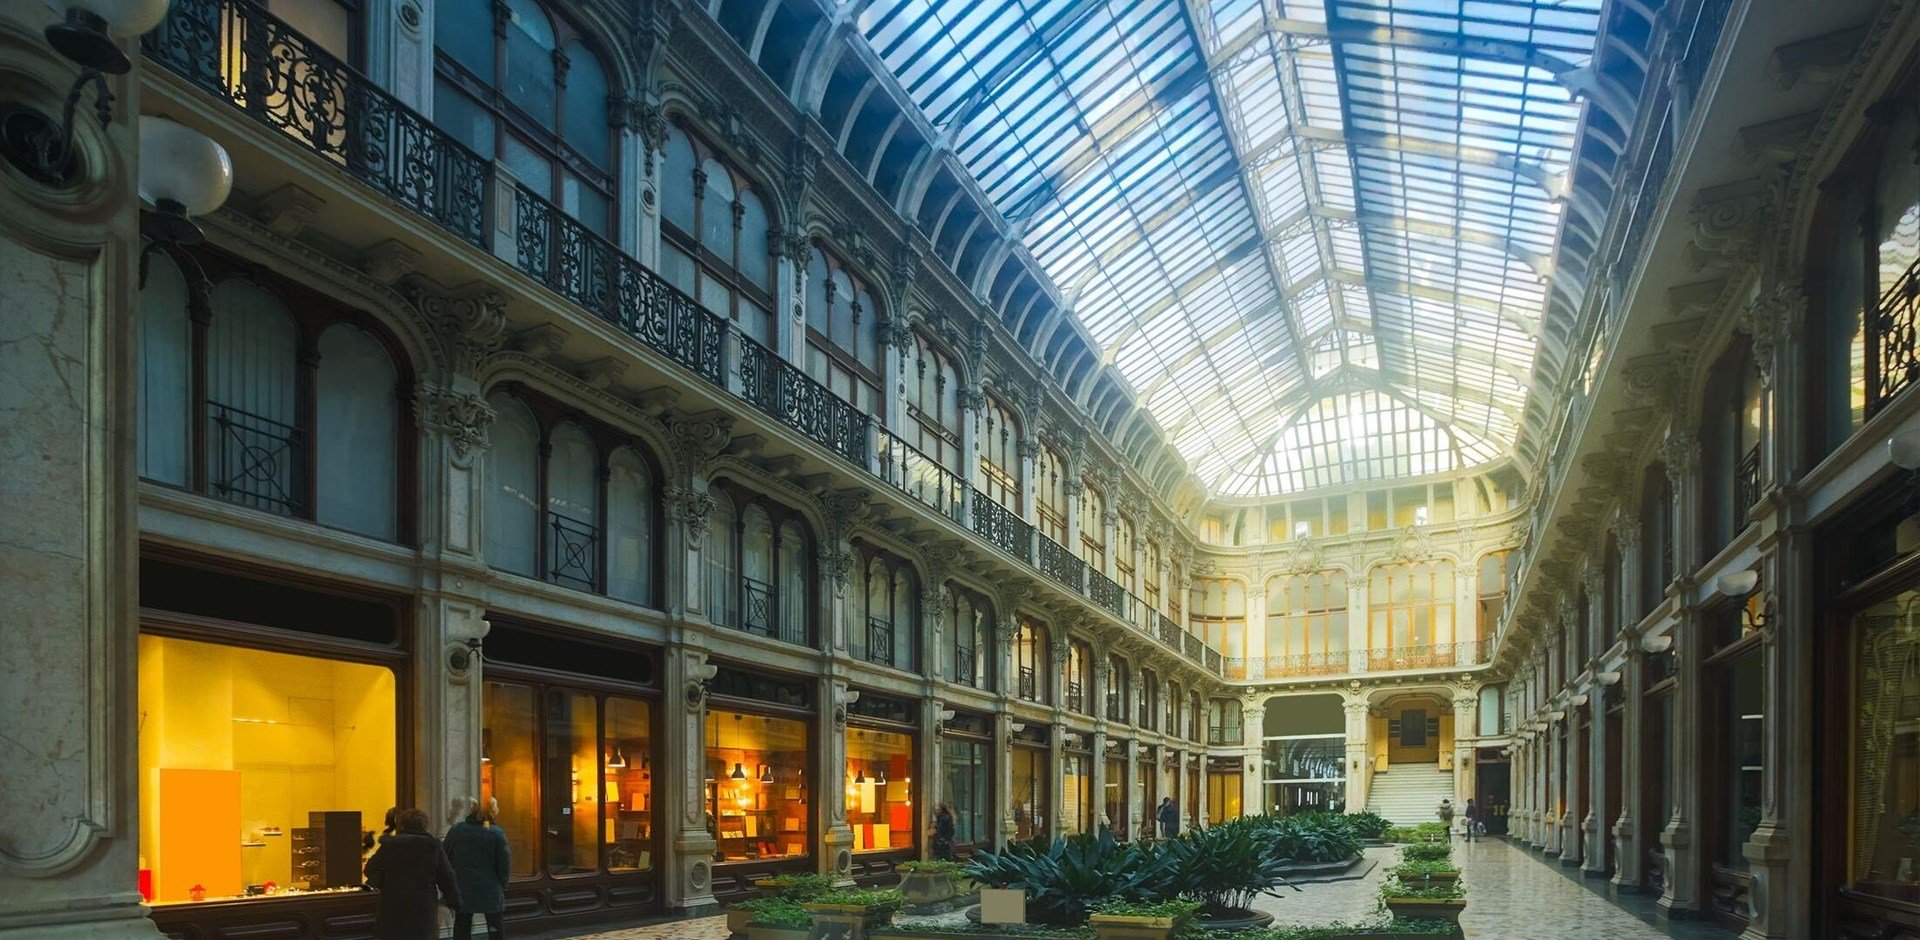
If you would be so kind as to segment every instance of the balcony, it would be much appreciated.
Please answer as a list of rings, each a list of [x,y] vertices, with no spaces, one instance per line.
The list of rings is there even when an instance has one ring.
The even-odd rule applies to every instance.
[[[293,516],[301,515],[305,487],[303,470],[307,465],[306,439],[301,429],[210,400],[207,404],[207,483],[210,494],[252,508]]]
[[[1884,293],[1867,319],[1865,332],[1868,394],[1866,409],[1869,416],[1877,413],[1885,404],[1920,378],[1920,302],[1920,262],[1916,262]]]
[[[1487,663],[1492,650],[1491,638],[1473,641],[1360,651],[1360,655],[1344,650],[1266,657],[1225,659],[1223,678],[1250,681],[1427,669],[1443,669]]]
[[[548,511],[548,581],[587,591],[595,591],[598,585],[599,532],[597,526],[554,511]]]
[[[1129,593],[1116,582],[1098,572],[1089,570],[1087,577],[1087,591],[1089,598],[1102,608],[1122,619],[1132,622],[1132,617],[1130,604],[1133,599]]]
[[[959,684],[970,686],[976,686],[980,684],[977,677],[976,668],[975,651],[970,648],[956,645],[954,652],[954,662],[953,681]]]
[[[960,476],[890,432],[880,428],[876,433],[878,444],[875,457],[877,474],[896,489],[956,522],[963,523],[968,486]]]
[[[1216,725],[1210,724],[1207,729],[1206,743],[1212,746],[1239,746],[1244,744],[1244,736],[1241,726],[1235,725]]]
[[[1057,582],[1078,592],[1083,590],[1086,564],[1063,546],[1044,535],[1038,537],[1037,566],[1041,573]]]
[[[1034,668],[1030,666],[1021,666],[1018,670],[1016,692],[1018,698],[1031,702],[1039,702],[1037,679]]]
[[[1741,456],[1734,470],[1734,479],[1735,511],[1738,518],[1744,520],[1747,514],[1760,500],[1760,451],[1757,444]]]

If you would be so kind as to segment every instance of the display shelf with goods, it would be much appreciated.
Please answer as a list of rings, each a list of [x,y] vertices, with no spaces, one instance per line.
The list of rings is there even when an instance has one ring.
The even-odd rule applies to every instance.
[[[870,852],[912,848],[915,843],[916,824],[912,790],[913,756],[913,739],[907,734],[861,728],[849,728],[846,791],[848,821],[854,833],[854,852]]]
[[[717,711],[709,714],[708,774],[705,791],[716,842],[715,861],[734,861],[796,857],[808,854],[808,782],[805,774],[807,729],[804,723],[790,719]]]

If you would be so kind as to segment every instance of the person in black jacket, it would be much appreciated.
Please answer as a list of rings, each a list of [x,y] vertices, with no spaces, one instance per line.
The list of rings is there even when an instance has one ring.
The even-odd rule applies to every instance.
[[[436,901],[458,910],[460,898],[454,872],[438,840],[428,832],[428,814],[418,809],[406,809],[397,814],[395,833],[380,838],[379,847],[365,866],[366,884],[380,893],[374,929],[378,940],[433,940],[439,936]]]
[[[935,860],[951,860],[953,856],[953,847],[956,830],[955,817],[949,804],[943,802],[937,805],[934,817],[933,835],[931,847]]]
[[[1163,837],[1170,839],[1177,837],[1179,829],[1180,816],[1178,808],[1171,797],[1164,797],[1157,811],[1157,818],[1161,828]]]
[[[469,940],[475,914],[484,917],[488,940],[502,940],[502,917],[504,910],[504,893],[511,871],[510,847],[502,829],[492,824],[498,813],[498,803],[490,798],[487,811],[483,814],[477,801],[469,798],[465,802],[467,811],[463,819],[450,828],[444,841],[445,853],[454,870],[460,897],[454,920],[454,938]]]

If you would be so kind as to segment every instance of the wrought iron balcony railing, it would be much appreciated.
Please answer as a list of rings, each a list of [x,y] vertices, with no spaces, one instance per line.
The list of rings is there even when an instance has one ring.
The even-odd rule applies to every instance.
[[[980,536],[1005,553],[1018,559],[1030,561],[1033,527],[993,498],[976,489],[972,493],[972,529]]]
[[[1018,669],[1016,689],[1016,696],[1024,700],[1035,702],[1039,701],[1037,677],[1034,668],[1030,666],[1023,666]]]
[[[301,428],[212,401],[207,401],[207,489],[212,495],[257,509],[295,516],[302,515],[305,504],[306,437]]]
[[[975,651],[970,648],[956,645],[954,652],[954,665],[953,680],[957,683],[970,686],[980,685],[977,673]]]
[[[1734,487],[1736,523],[1736,527],[1743,525],[1747,514],[1760,499],[1760,451],[1757,444],[1741,456],[1735,467]]]
[[[850,462],[863,467],[867,465],[869,417],[766,346],[746,337],[740,337],[742,396],[761,410]]]
[[[1124,620],[1131,620],[1130,602],[1133,598],[1119,584],[1101,573],[1090,569],[1087,578],[1087,592],[1090,599],[1107,611]]]
[[[878,444],[876,455],[876,470],[879,476],[898,490],[957,522],[963,522],[968,486],[960,476],[886,429],[876,429]]]
[[[1915,262],[1881,296],[1866,322],[1865,334],[1868,396],[1865,408],[1869,416],[1878,412],[1885,404],[1920,378],[1920,262]]]
[[[1079,713],[1088,713],[1082,683],[1069,681],[1067,684],[1065,705],[1068,710]]]
[[[1048,577],[1079,592],[1084,590],[1086,564],[1063,546],[1043,534],[1038,537],[1037,560],[1039,570]]]
[[[587,591],[598,590],[599,529],[596,525],[573,518],[561,513],[549,510],[547,523],[548,535],[547,575],[549,581]]]
[[[867,639],[865,657],[868,661],[889,666],[895,665],[894,655],[895,636],[893,623],[880,618],[869,617],[867,625]]]
[[[1244,743],[1244,737],[1241,726],[1235,725],[1226,726],[1209,724],[1207,730],[1206,740],[1209,745],[1218,746],[1237,746]]]
[[[1476,640],[1453,643],[1427,644],[1367,650],[1367,671],[1375,672],[1438,668],[1474,664],[1479,644]]]
[[[1121,696],[1115,692],[1108,692],[1105,711],[1107,719],[1111,721],[1125,722],[1127,717],[1122,702]]]
[[[316,154],[343,167],[350,175],[430,220],[467,242],[484,247],[486,235],[486,191],[493,164],[251,0],[175,0],[164,22],[142,39],[146,57],[206,92],[225,99],[257,121],[291,137]]]

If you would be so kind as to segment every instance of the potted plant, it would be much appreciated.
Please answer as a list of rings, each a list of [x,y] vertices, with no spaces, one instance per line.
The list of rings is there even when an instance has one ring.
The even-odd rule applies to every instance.
[[[906,904],[901,891],[889,889],[849,889],[826,892],[800,905],[811,916],[815,935],[853,940],[863,940],[869,930],[890,924],[894,913]]]
[[[1375,842],[1380,841],[1383,833],[1391,826],[1390,822],[1380,815],[1371,812],[1347,813],[1345,817],[1352,826],[1356,834],[1364,840]]]
[[[985,887],[1021,889],[1026,892],[1028,921],[1037,924],[1069,926],[1084,924],[1090,905],[1114,897],[1163,899],[1177,894],[1171,881],[1172,865],[1169,853],[1159,847],[1117,843],[1108,833],[1054,839],[1049,843],[1011,843],[1001,853],[980,852],[971,858],[962,875]]]
[[[749,910],[745,931],[748,940],[804,940],[811,930],[812,918],[799,902],[780,898],[762,898],[735,906]],[[729,911],[729,927],[732,928],[733,918]]]
[[[1450,860],[1438,860],[1420,859],[1403,861],[1398,865],[1388,870],[1387,875],[1399,878],[1401,882],[1411,884],[1434,883],[1449,883],[1459,881],[1460,873]]]
[[[1096,931],[1097,940],[1172,940],[1192,922],[1201,905],[1199,901],[1183,900],[1144,902],[1117,900],[1100,904],[1088,919]]]
[[[797,904],[832,889],[833,880],[830,876],[808,873],[787,873],[753,882],[763,893],[761,897],[729,906],[726,911],[728,930],[735,935],[747,935],[758,910],[769,902],[780,901],[789,902],[792,912],[804,917]]]
[[[1277,892],[1281,887],[1290,885],[1283,873],[1291,863],[1258,820],[1237,820],[1183,834],[1179,839],[1163,843],[1162,853],[1172,862],[1173,894],[1202,903],[1196,923],[1215,930],[1238,930],[1263,928],[1272,922],[1273,915],[1251,909],[1258,896]]]
[[[902,863],[898,866],[901,876],[899,888],[907,903],[918,908],[940,904],[951,900],[960,894],[956,881],[962,866],[958,862],[939,860],[929,861],[910,861]]]
[[[1464,891],[1458,883],[1413,886],[1390,878],[1382,888],[1383,902],[1394,918],[1444,921],[1457,924],[1459,916],[1466,903]]]

